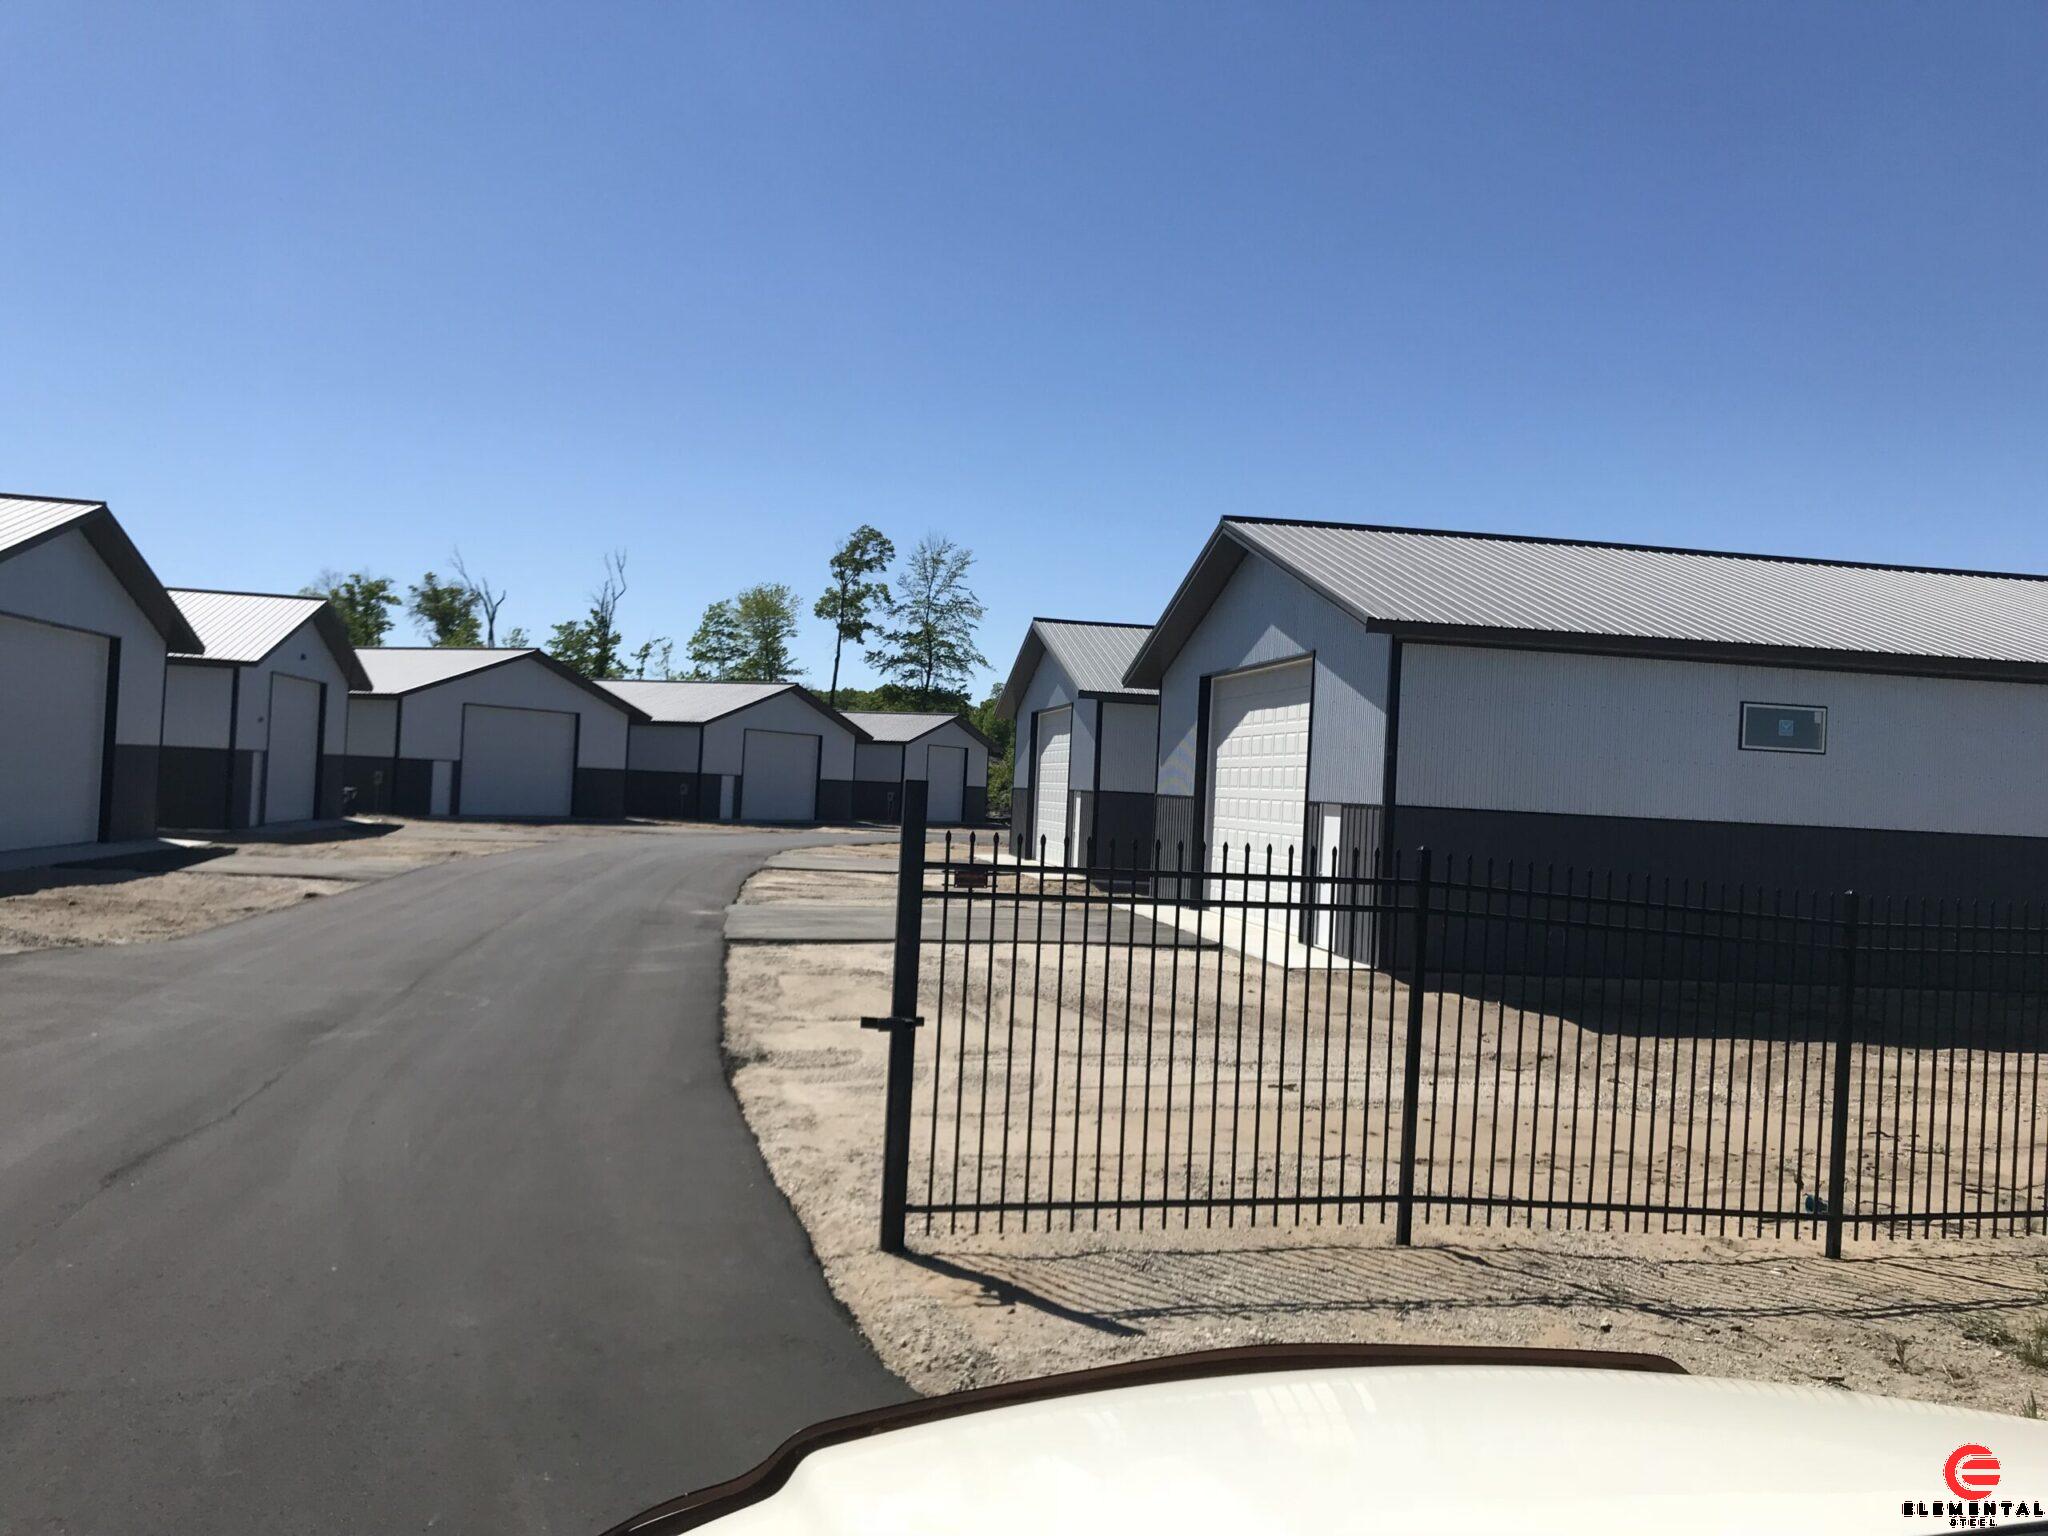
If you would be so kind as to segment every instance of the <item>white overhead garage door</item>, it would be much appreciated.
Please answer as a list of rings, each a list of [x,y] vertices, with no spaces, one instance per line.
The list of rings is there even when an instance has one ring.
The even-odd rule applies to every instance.
[[[927,819],[932,824],[948,825],[960,823],[964,817],[967,753],[964,748],[933,746],[927,748],[926,767],[928,786]]]
[[[1268,850],[1276,876],[1301,861],[1308,772],[1311,666],[1307,660],[1216,679],[1211,689],[1209,785],[1210,869],[1266,873]],[[1285,900],[1286,884],[1275,879],[1268,894],[1265,882],[1224,882],[1217,899]]]
[[[274,673],[271,680],[264,820],[271,823],[310,820],[315,814],[319,750],[321,686],[315,681]]]
[[[0,615],[0,849],[40,848],[98,840],[109,648],[105,637]]]
[[[815,820],[822,738],[815,734],[749,729],[745,732],[740,799],[740,813],[745,820],[805,822]]]
[[[1035,855],[1042,849],[1047,862],[1066,863],[1067,816],[1069,797],[1072,733],[1072,708],[1043,711],[1037,717],[1037,753],[1033,767]]]
[[[472,704],[464,705],[459,812],[466,816],[568,816],[572,809],[577,715],[570,712]]]

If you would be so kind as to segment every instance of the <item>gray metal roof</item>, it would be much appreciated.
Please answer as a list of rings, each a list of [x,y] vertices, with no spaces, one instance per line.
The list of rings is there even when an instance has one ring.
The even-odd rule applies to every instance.
[[[401,695],[436,686],[474,673],[528,659],[635,720],[646,720],[646,713],[631,703],[606,691],[606,685],[591,681],[537,648],[435,647],[378,647],[358,649],[356,653],[370,680],[369,688],[355,690],[377,695]]]
[[[1992,671],[2048,667],[2048,581],[2040,577],[1366,525],[1224,519],[1128,672],[1133,681],[1155,683],[1247,551],[1263,556],[1372,626],[1411,632],[1486,630],[1671,648],[1753,648],[1761,652],[1812,652],[1938,664],[1941,670]]]
[[[1002,718],[1014,718],[1032,678],[1045,655],[1051,655],[1080,692],[1102,694],[1152,694],[1153,687],[1134,688],[1125,682],[1126,673],[1151,632],[1151,625],[1041,618],[1034,618],[997,703]]]
[[[704,724],[785,693],[792,693],[820,714],[858,738],[864,734],[846,715],[833,709],[802,685],[788,682],[760,682],[626,679],[605,681],[597,685],[641,711],[652,723],[679,724]]]
[[[995,745],[962,714],[939,712],[906,712],[846,711],[846,717],[875,742],[881,744],[905,744],[919,739],[949,724],[956,724],[992,749]]]
[[[75,527],[84,534],[99,556],[165,641],[169,650],[195,652],[202,643],[169,594],[103,502],[0,494],[0,561],[18,555]]]
[[[310,620],[348,678],[350,689],[367,689],[370,681],[349,641],[345,625],[326,598],[305,595],[265,594],[198,589],[170,589],[172,597],[203,643],[203,653],[173,653],[185,659],[248,664],[259,663]]]

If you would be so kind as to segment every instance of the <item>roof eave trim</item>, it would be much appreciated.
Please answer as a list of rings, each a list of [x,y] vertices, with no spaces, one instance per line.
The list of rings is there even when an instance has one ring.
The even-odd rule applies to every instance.
[[[1165,671],[1216,599],[1229,577],[1253,549],[1230,530],[1228,519],[1220,520],[1123,675],[1126,687],[1156,691],[1162,686]]]

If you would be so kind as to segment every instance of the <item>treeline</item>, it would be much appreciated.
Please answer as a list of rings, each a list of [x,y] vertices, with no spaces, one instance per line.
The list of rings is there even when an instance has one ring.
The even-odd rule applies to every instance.
[[[969,695],[975,669],[989,665],[976,643],[985,609],[969,583],[974,554],[949,538],[929,533],[903,556],[881,530],[862,524],[828,558],[826,585],[810,611],[833,628],[832,673],[822,692],[836,708],[889,711],[965,711],[1001,748],[999,764],[992,755],[989,791],[992,808],[1009,803],[1012,729],[994,716],[995,692],[976,704]],[[540,649],[592,680],[639,678],[721,681],[807,681],[792,652],[802,609],[797,591],[782,583],[758,583],[708,605],[685,644],[679,666],[674,639],[657,633],[628,648],[620,614],[628,590],[626,550],[609,553],[583,614],[554,624]],[[524,647],[535,644],[522,627],[498,628],[508,594],[471,570],[457,549],[446,578],[431,569],[403,589],[389,577],[326,570],[302,591],[333,602],[358,647],[383,646],[403,615],[428,645]],[[839,686],[842,664],[850,650],[861,655],[883,682],[865,690]]]

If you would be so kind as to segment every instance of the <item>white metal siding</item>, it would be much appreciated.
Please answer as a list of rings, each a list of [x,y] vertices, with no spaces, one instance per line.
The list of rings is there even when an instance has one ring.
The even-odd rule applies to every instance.
[[[82,534],[74,528],[0,562],[0,613],[118,637],[121,641],[119,701],[114,736],[118,743],[155,747],[160,745],[166,655],[164,640]]]
[[[796,692],[784,692],[705,724],[704,773],[742,774],[748,730],[773,730],[816,736],[823,743],[818,777],[833,780],[853,779],[855,739],[851,731],[810,704]]]
[[[568,816],[573,801],[576,719],[573,713],[472,704],[465,709],[460,810],[463,815]]]
[[[582,717],[577,742],[577,764],[589,768],[623,769],[626,764],[628,719],[622,708],[566,679],[531,657],[524,657],[471,674],[466,674],[403,696],[401,720],[403,757],[453,761],[461,751],[464,705],[474,704],[575,713]]]
[[[0,616],[0,849],[40,848],[95,841],[98,837],[109,642],[98,635]]]
[[[913,779],[926,777],[926,753],[934,747],[957,748],[967,753],[966,783],[970,786],[985,786],[987,781],[987,749],[981,740],[957,721],[948,721],[904,748],[904,778]]]
[[[1073,745],[1072,710],[1061,708],[1037,715],[1037,756],[1034,779],[1034,852],[1042,849],[1047,862],[1064,863],[1068,828],[1069,774]]]
[[[1160,700],[1158,793],[1189,796],[1194,790],[1199,680],[1204,676],[1314,653],[1316,668],[1316,726],[1308,788],[1314,800],[1375,805],[1382,796],[1388,637],[1370,632],[1352,617],[1258,555],[1247,555],[1199,626],[1167,669]]]
[[[2043,793],[2042,764],[2048,757],[2048,686],[1410,643],[1404,648],[1398,794],[1402,803],[1447,807],[2048,837],[2048,794]],[[1739,710],[1744,701],[1826,706],[1828,746],[1822,755],[1738,750]]]
[[[349,755],[367,757],[390,757],[395,750],[395,738],[399,701],[386,698],[355,697],[350,699],[347,712],[346,749]]]
[[[1043,658],[1024,692],[1017,717],[1019,745],[1012,788],[1025,788],[1034,782],[1028,747],[1029,721],[1046,710],[1067,706],[1072,710],[1071,728],[1073,736],[1069,758],[1069,790],[1092,788],[1092,778],[1095,702],[1081,699],[1071,678],[1049,653]]]
[[[969,756],[964,748],[933,745],[927,751],[927,773],[928,787],[927,820],[934,824],[958,824],[964,816],[966,777]]]
[[[348,677],[310,618],[270,652],[262,661],[241,667],[240,701],[241,723],[236,745],[246,750],[261,750],[269,746],[271,678],[277,674],[313,679],[327,684],[330,696],[322,751],[336,756],[347,750],[347,713]]]
[[[271,696],[268,707],[269,744],[266,752],[263,820],[268,823],[310,820],[315,814],[318,778],[321,684],[275,672],[270,679]]]
[[[855,779],[861,782],[897,783],[903,776],[903,747],[899,744],[875,743],[862,743],[856,745],[855,762]]]
[[[1299,867],[1307,797],[1312,669],[1306,661],[1218,679],[1212,684],[1211,715],[1209,862],[1211,869],[1265,871],[1281,874]],[[1265,887],[1252,887],[1253,899],[1262,898]],[[1281,899],[1283,887],[1273,886],[1273,899]]]
[[[163,746],[223,749],[230,747],[229,727],[234,680],[234,668],[175,662],[168,665],[165,681],[163,725]]]
[[[1157,779],[1158,713],[1156,705],[1102,700],[1100,704],[1100,790],[1152,794]]]
[[[820,735],[755,729],[746,732],[739,808],[746,821],[815,821],[821,740]]]
[[[631,726],[628,751],[628,768],[641,771],[696,772],[701,728],[693,724],[645,724],[636,722]]]

